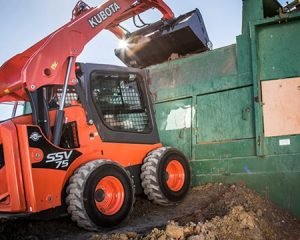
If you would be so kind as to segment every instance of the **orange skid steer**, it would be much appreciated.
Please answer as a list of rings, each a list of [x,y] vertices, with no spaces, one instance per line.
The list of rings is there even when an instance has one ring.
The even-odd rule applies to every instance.
[[[148,76],[145,70],[107,65],[76,63],[76,58],[82,51],[87,42],[104,29],[111,30],[119,39],[125,39],[126,35],[120,23],[151,8],[156,8],[162,13],[164,26],[175,19],[171,9],[161,0],[111,0],[94,9],[80,0],[75,7],[71,21],[22,53],[15,56],[2,65],[0,69],[0,102],[10,102],[17,103],[23,101],[30,107],[31,113],[9,119],[0,123],[0,213],[15,216],[36,213],[66,205],[71,218],[81,227],[89,230],[116,227],[129,215],[133,208],[135,195],[144,193],[154,203],[166,205],[180,202],[187,193],[190,185],[190,171],[189,164],[182,152],[170,147],[164,147],[160,143],[147,83]],[[202,44],[198,51],[207,49],[208,40],[199,39]]]

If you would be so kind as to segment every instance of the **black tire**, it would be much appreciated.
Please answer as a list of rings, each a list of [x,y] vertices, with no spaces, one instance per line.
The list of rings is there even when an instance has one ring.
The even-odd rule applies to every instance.
[[[70,179],[67,189],[67,196],[66,201],[68,208],[68,212],[71,216],[72,220],[76,222],[78,226],[88,230],[97,230],[105,228],[112,228],[116,227],[125,221],[132,211],[135,198],[134,186],[133,185],[132,180],[126,170],[121,166],[111,161],[105,160],[97,160],[85,164],[76,170],[74,174]],[[124,193],[124,197],[120,204],[120,208],[117,208],[117,212],[109,214],[105,213],[97,207],[97,204],[103,202],[105,198],[105,192],[101,189],[97,189],[97,187],[103,179],[107,179],[109,178],[117,179],[116,182],[121,186]]]
[[[189,190],[190,186],[190,182],[191,176],[189,164],[186,158],[183,153],[174,148],[167,147],[164,147],[151,151],[144,160],[142,167],[141,176],[141,183],[145,193],[149,200],[160,205],[170,205],[178,203],[182,201],[187,194]],[[176,160],[183,168],[185,177],[181,188],[175,191],[170,188],[167,183],[168,179],[166,172],[167,167],[172,160]]]

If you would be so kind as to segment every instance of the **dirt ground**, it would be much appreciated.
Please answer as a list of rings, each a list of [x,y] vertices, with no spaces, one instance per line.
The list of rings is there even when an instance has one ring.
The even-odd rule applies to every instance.
[[[200,240],[221,240],[236,239],[240,240],[253,239],[288,239],[295,240],[300,239],[300,221],[286,212],[278,208],[270,202],[263,199],[257,194],[243,186],[237,185],[210,184],[193,188],[183,203],[174,207],[163,207],[154,205],[142,198],[138,199],[135,205],[135,209],[128,222],[121,227],[110,232],[103,232],[93,233],[85,231],[77,227],[70,221],[68,217],[62,217],[58,219],[49,221],[25,220],[11,220],[0,223],[0,240],[8,240],[12,239],[17,240],[59,239],[72,240],[82,239],[93,240],[127,240],[131,239],[136,240],[166,240],[177,239]]]

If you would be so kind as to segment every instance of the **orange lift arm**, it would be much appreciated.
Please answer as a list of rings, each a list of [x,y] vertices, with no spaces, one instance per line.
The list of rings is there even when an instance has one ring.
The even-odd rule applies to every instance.
[[[34,91],[42,86],[49,85],[72,85],[76,84],[75,67],[76,57],[82,52],[85,45],[100,32],[105,29],[109,30],[115,34],[118,38],[124,38],[124,33],[118,24],[151,8],[157,8],[162,14],[164,19],[172,19],[174,15],[171,9],[161,0],[110,0],[97,7],[90,7],[82,1],[78,2],[73,11],[73,16],[70,22],[63,26],[22,53],[15,56],[3,64],[0,69],[0,102],[9,101],[27,100],[27,96],[26,91]]]

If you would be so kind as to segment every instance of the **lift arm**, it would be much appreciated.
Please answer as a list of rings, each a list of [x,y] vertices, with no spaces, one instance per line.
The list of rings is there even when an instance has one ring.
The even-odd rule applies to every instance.
[[[122,22],[151,8],[157,8],[162,14],[164,19],[172,19],[174,15],[171,9],[161,0],[110,0],[101,5],[93,8],[81,1],[77,3],[73,11],[73,16],[70,22],[63,26],[22,53],[15,56],[2,65],[0,69],[0,102],[22,100],[27,100],[26,90],[32,92],[42,86],[49,85],[63,85],[65,82],[67,68],[71,67],[70,74],[67,80],[69,85],[76,85],[75,66],[76,58],[82,51],[85,45],[100,32],[105,29],[109,30],[115,34],[119,39],[125,35],[119,25]],[[71,66],[68,61],[72,59]]]

